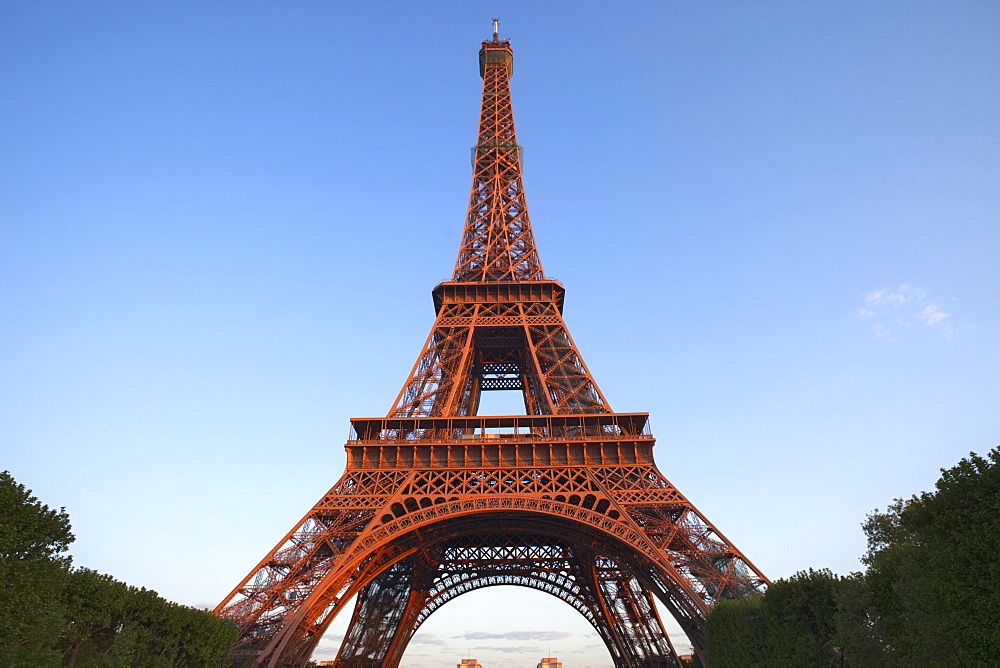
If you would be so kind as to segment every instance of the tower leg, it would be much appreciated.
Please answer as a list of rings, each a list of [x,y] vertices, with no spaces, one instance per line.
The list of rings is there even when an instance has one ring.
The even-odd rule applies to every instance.
[[[401,622],[405,616],[411,594],[414,568],[412,558],[407,558],[398,562],[378,576],[359,593],[351,621],[336,660],[336,666],[343,668],[380,668],[397,665],[399,659],[392,663],[387,662],[387,657],[401,628]]]
[[[680,665],[658,614],[651,594],[628,570],[608,557],[596,556],[593,561],[593,569],[589,580],[593,587],[602,612],[602,620],[611,636],[615,639],[617,654],[614,658],[616,667],[676,668]]]

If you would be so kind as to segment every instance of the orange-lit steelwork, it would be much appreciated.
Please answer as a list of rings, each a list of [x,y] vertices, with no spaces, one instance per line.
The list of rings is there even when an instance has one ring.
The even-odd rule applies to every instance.
[[[528,218],[509,90],[513,59],[509,41],[500,41],[494,26],[493,39],[483,43],[479,63],[484,86],[470,206],[453,278],[432,290],[437,317],[416,364],[386,418],[353,419],[346,471],[338,482],[221,603],[217,612],[241,624],[236,663],[278,666],[304,666],[330,622],[356,596],[353,617],[337,658],[338,665],[365,668],[396,666],[415,631],[440,606],[464,592],[509,583],[544,591],[572,605],[601,635],[616,666],[677,666],[677,660],[654,605],[654,597],[674,616],[698,652],[704,652],[704,617],[717,600],[760,594],[768,580],[657,470],[646,413],[613,413],[571,339],[562,318],[564,287],[544,276]],[[517,416],[477,416],[482,391],[521,391],[526,414]]]

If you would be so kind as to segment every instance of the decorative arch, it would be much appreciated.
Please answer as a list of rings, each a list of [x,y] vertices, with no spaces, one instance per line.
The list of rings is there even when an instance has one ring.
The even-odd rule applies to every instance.
[[[363,549],[366,556],[350,569],[338,569],[340,578],[328,578],[300,608],[300,633],[285,636],[307,639],[300,647],[278,646],[275,652],[308,656],[335,617],[343,610],[342,602],[358,595],[354,615],[342,649],[343,666],[396,664],[416,630],[437,608],[462,593],[501,582],[496,577],[517,579],[524,585],[554,594],[581,612],[597,629],[618,665],[638,665],[636,661],[662,660],[673,666],[673,652],[649,593],[653,590],[681,625],[694,629],[690,621],[700,618],[701,609],[691,604],[691,592],[679,587],[660,559],[650,558],[627,539],[639,540],[642,533],[612,529],[592,511],[569,503],[543,499],[519,499],[506,497],[476,499],[474,503],[453,502],[422,508],[385,523],[377,539]],[[454,577],[439,577],[450,561],[444,551],[465,549],[506,566],[483,577],[469,571]],[[563,549],[560,566],[574,571],[561,578],[544,577],[531,571],[531,562],[543,555],[527,553],[534,549]],[[361,657],[382,656],[369,665],[362,662]]]

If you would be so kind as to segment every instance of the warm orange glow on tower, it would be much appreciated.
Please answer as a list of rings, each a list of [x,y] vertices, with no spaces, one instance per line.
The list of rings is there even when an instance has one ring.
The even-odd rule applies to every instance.
[[[759,594],[767,580],[656,468],[647,413],[613,413],[562,322],[564,287],[544,276],[528,215],[510,95],[513,55],[509,41],[500,41],[495,22],[493,39],[483,43],[479,56],[483,96],[469,208],[453,278],[433,289],[436,320],[413,369],[386,417],[353,419],[346,472],[332,488],[216,609],[242,626],[237,662],[278,666],[304,665],[329,624],[354,595],[358,599],[336,665],[372,668],[397,665],[415,631],[440,606],[466,591],[510,583],[544,591],[572,605],[596,628],[617,666],[675,666],[678,662],[653,603],[654,597],[675,617],[699,653],[704,650],[704,617],[717,600]],[[517,416],[477,416],[482,391],[520,391],[526,414]]]

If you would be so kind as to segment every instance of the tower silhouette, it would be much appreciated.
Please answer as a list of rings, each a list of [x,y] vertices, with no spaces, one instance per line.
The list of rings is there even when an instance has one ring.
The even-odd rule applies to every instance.
[[[544,275],[528,216],[509,88],[514,56],[508,40],[500,40],[495,29],[478,54],[483,93],[469,209],[453,277],[432,289],[436,319],[416,363],[386,417],[352,419],[345,472],[335,485],[215,609],[241,626],[235,661],[243,665],[304,666],[331,621],[356,596],[353,613],[336,665],[363,668],[397,666],[412,635],[435,610],[462,593],[494,585],[519,585],[547,592],[576,608],[600,634],[616,666],[675,666],[679,664],[654,603],[655,598],[674,617],[698,653],[704,653],[704,617],[718,600],[760,594],[768,581],[656,468],[647,413],[614,413],[592,377],[562,320],[564,287]],[[526,411],[522,416],[478,416],[481,393],[496,390],[521,391]]]

